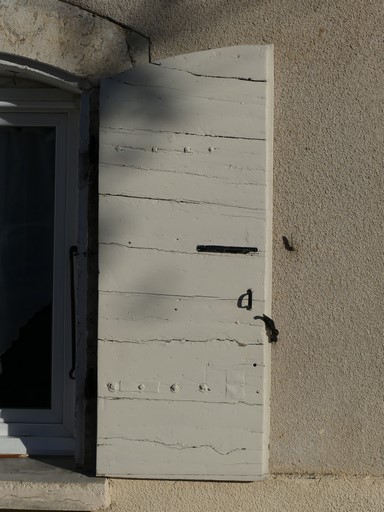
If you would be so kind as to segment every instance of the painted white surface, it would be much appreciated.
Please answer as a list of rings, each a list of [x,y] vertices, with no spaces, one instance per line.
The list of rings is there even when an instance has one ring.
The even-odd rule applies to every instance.
[[[227,340],[236,340],[240,343],[247,344],[261,344],[264,340],[259,334],[258,328],[262,329],[263,323],[259,320],[254,320],[247,309],[239,308],[232,306],[238,301],[234,294],[231,298],[226,298],[178,295],[174,297],[160,294],[100,292],[99,297],[100,320],[99,339],[104,340],[128,341],[132,343],[170,341],[168,340],[193,341],[200,341],[220,339]],[[257,297],[256,290],[253,295],[254,311],[263,306],[263,299]]]
[[[99,381],[97,473],[101,475],[161,478],[247,480],[262,478],[268,472],[269,348],[263,323],[253,318],[270,311],[270,219],[271,163],[269,157],[272,141],[271,125],[267,120],[271,115],[272,81],[258,82],[244,80],[244,69],[260,68],[261,80],[266,80],[272,54],[271,47],[239,47],[184,56],[179,67],[179,58],[164,60],[161,66],[149,64],[102,82],[100,109],[100,176]],[[197,253],[196,246],[201,244],[256,246],[259,253],[246,255]],[[245,310],[246,300],[237,302],[250,287],[253,291],[253,310]],[[237,65],[232,68],[235,51]],[[215,63],[210,74],[209,63]]]
[[[196,239],[202,244],[207,244],[214,237],[215,243],[219,245],[227,244],[229,235],[233,245],[242,245],[245,239],[250,246],[260,246],[258,258],[262,253],[262,245],[264,238],[265,211],[260,210],[240,211],[237,207],[206,204],[199,204],[198,210],[194,204],[171,201],[154,200],[150,202],[159,214],[154,218],[148,211],[148,200],[144,198],[137,198],[105,195],[100,197],[100,207],[103,211],[103,216],[100,220],[100,244],[113,243],[117,238],[122,245],[134,248],[145,248],[149,249],[155,245],[157,249],[168,250],[174,250],[194,254],[196,250]],[[130,214],[133,209],[137,213],[133,219]],[[183,227],[188,221],[188,231]],[[129,219],[129,229],[127,229],[127,219]]]

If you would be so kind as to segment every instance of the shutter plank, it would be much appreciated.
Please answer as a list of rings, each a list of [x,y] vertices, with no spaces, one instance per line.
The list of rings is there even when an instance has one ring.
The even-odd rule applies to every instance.
[[[264,256],[260,254],[254,255],[211,254],[205,253],[191,254],[144,249],[134,249],[128,246],[111,244],[105,245],[101,244],[99,248],[99,257],[100,265],[103,270],[99,277],[99,290],[104,291],[151,293],[173,295],[200,296],[232,298],[238,297],[249,288],[258,289],[264,287]]]
[[[238,297],[228,298],[221,298],[174,296],[169,296],[160,294],[100,292],[99,299],[99,339],[104,340],[110,340],[136,342],[149,342],[178,340],[183,341],[191,340],[200,342],[208,340],[223,339],[233,340],[240,345],[254,344],[259,345],[263,343],[263,338],[257,335],[264,328],[261,320],[254,320],[252,314],[246,309],[247,301],[245,296],[241,308],[238,307]],[[264,310],[264,301],[257,297],[256,289],[253,295],[253,311]]]
[[[120,166],[109,165],[107,169],[101,163],[100,168],[100,186],[103,191],[103,195],[112,195],[167,200],[200,204],[210,204],[222,206],[233,206],[241,209],[255,211],[264,211],[266,207],[265,200],[264,185],[257,183],[250,183],[241,184],[224,180],[219,183],[217,179],[199,175],[176,173],[170,180],[168,171],[157,171],[127,168]],[[147,196],[150,189],[154,194]]]
[[[182,446],[144,439],[136,441],[125,438],[109,439],[98,444],[99,457],[105,459],[106,471],[104,476],[142,478],[148,478],[148,467],[150,467],[152,475],[160,475],[164,479],[174,479],[176,474],[178,479],[190,479],[194,480],[211,479],[214,473],[214,480],[257,480],[264,477],[262,463],[254,461],[261,460],[261,455],[259,450],[244,447],[236,448],[234,452],[218,452],[207,445]],[[136,457],[136,453],[140,453],[140,457],[136,459],[133,466],[126,464],[123,454],[130,454],[130,457]],[[99,466],[99,474],[103,476],[103,466]],[[188,459],[188,466],[182,461]]]
[[[265,156],[266,142],[262,140],[250,140],[238,138],[192,136],[183,134],[115,129],[107,129],[101,128],[102,138],[100,149],[100,159],[103,164],[114,164],[118,163],[129,166],[155,170],[168,170],[176,172],[191,172],[191,162],[195,173],[204,175],[208,174],[213,177],[235,180],[254,181],[260,177],[260,172],[265,172],[266,168]]]
[[[119,76],[119,81],[109,80],[104,87],[103,103],[104,115],[103,127],[131,130],[146,130],[194,135],[214,136],[253,140],[266,138],[266,83],[260,83],[193,76],[181,71],[165,69],[153,65],[136,69],[134,74],[131,70]]]
[[[263,403],[263,346],[246,345],[241,347],[233,340],[210,340],[203,343],[173,340],[169,343],[165,342],[149,343],[119,343],[109,341],[99,344],[100,357],[109,357],[113,365],[102,367],[100,374],[105,384],[100,390],[100,396],[111,399],[134,399],[171,401],[184,402],[188,401],[230,404],[240,403],[257,405]],[[206,390],[202,390],[199,386],[207,386]],[[172,385],[177,385],[177,390],[172,389]],[[115,379],[115,375],[121,375],[119,379]],[[181,365],[180,361],[189,361]]]
[[[230,474],[232,480],[258,479],[264,476],[260,461],[262,456],[254,446],[262,446],[263,434],[262,413],[256,414],[254,409],[262,409],[263,406],[236,405],[237,413],[233,414],[229,409],[231,405],[202,402],[189,402],[180,415],[180,403],[146,400],[115,400],[101,399],[99,406],[105,416],[115,419],[108,429],[100,428],[98,446],[100,464],[98,473],[115,477],[126,476],[141,478],[148,476],[148,466],[152,469],[154,475],[163,475],[163,478],[174,478],[177,473],[180,479],[200,479],[205,476],[209,478],[214,471],[216,479],[228,479]],[[185,466],[184,455],[193,460]],[[127,433],[126,418],[130,418],[128,436]],[[122,455],[126,453],[130,454],[128,460]],[[244,454],[247,453],[247,459],[244,465]],[[198,426],[195,418],[201,418]],[[143,432],[143,424],[148,426]],[[158,421],[153,422],[154,415]],[[202,446],[202,438],[206,447]],[[141,450],[143,444],[145,449]]]
[[[134,198],[118,196],[99,196],[100,208],[104,215],[100,218],[99,235],[100,243],[107,244],[116,242],[131,247],[185,252],[195,254],[197,244],[204,245],[225,245],[240,246],[245,243],[249,246],[258,247],[260,254],[265,252],[266,239],[264,227],[265,223],[265,211],[240,209],[234,207],[203,204],[178,203],[169,201],[148,200],[144,198]],[[151,212],[154,207],[158,215],[153,216]],[[135,216],[131,215],[134,210]]]

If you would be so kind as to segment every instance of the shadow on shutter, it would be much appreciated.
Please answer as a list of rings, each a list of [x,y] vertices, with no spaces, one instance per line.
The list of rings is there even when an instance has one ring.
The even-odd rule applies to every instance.
[[[140,478],[234,480],[262,479],[268,471],[269,348],[263,322],[253,317],[270,312],[271,241],[272,60],[273,52],[270,46],[246,46],[220,49],[179,56],[139,67],[102,82],[100,112],[100,180],[99,377],[97,471],[99,475]],[[198,245],[209,246],[258,247],[258,252],[239,253],[197,252]],[[252,289],[252,309],[240,307],[238,299]]]

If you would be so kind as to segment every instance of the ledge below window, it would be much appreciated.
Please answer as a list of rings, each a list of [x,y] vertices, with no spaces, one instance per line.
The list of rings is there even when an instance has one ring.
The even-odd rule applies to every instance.
[[[110,504],[108,481],[104,478],[89,477],[71,469],[72,465],[72,460],[68,458],[42,457],[38,459],[34,458],[0,459],[0,509],[31,510],[44,510],[91,511],[107,508]]]

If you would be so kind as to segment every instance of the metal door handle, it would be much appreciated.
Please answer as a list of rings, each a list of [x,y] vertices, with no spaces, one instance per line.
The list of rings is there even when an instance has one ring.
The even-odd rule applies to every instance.
[[[247,309],[248,311],[252,310],[253,300],[253,296],[252,289],[248,289],[245,294],[240,295],[240,296],[237,301],[237,306],[242,309]],[[247,305],[243,305],[243,301],[244,301],[247,300]]]

